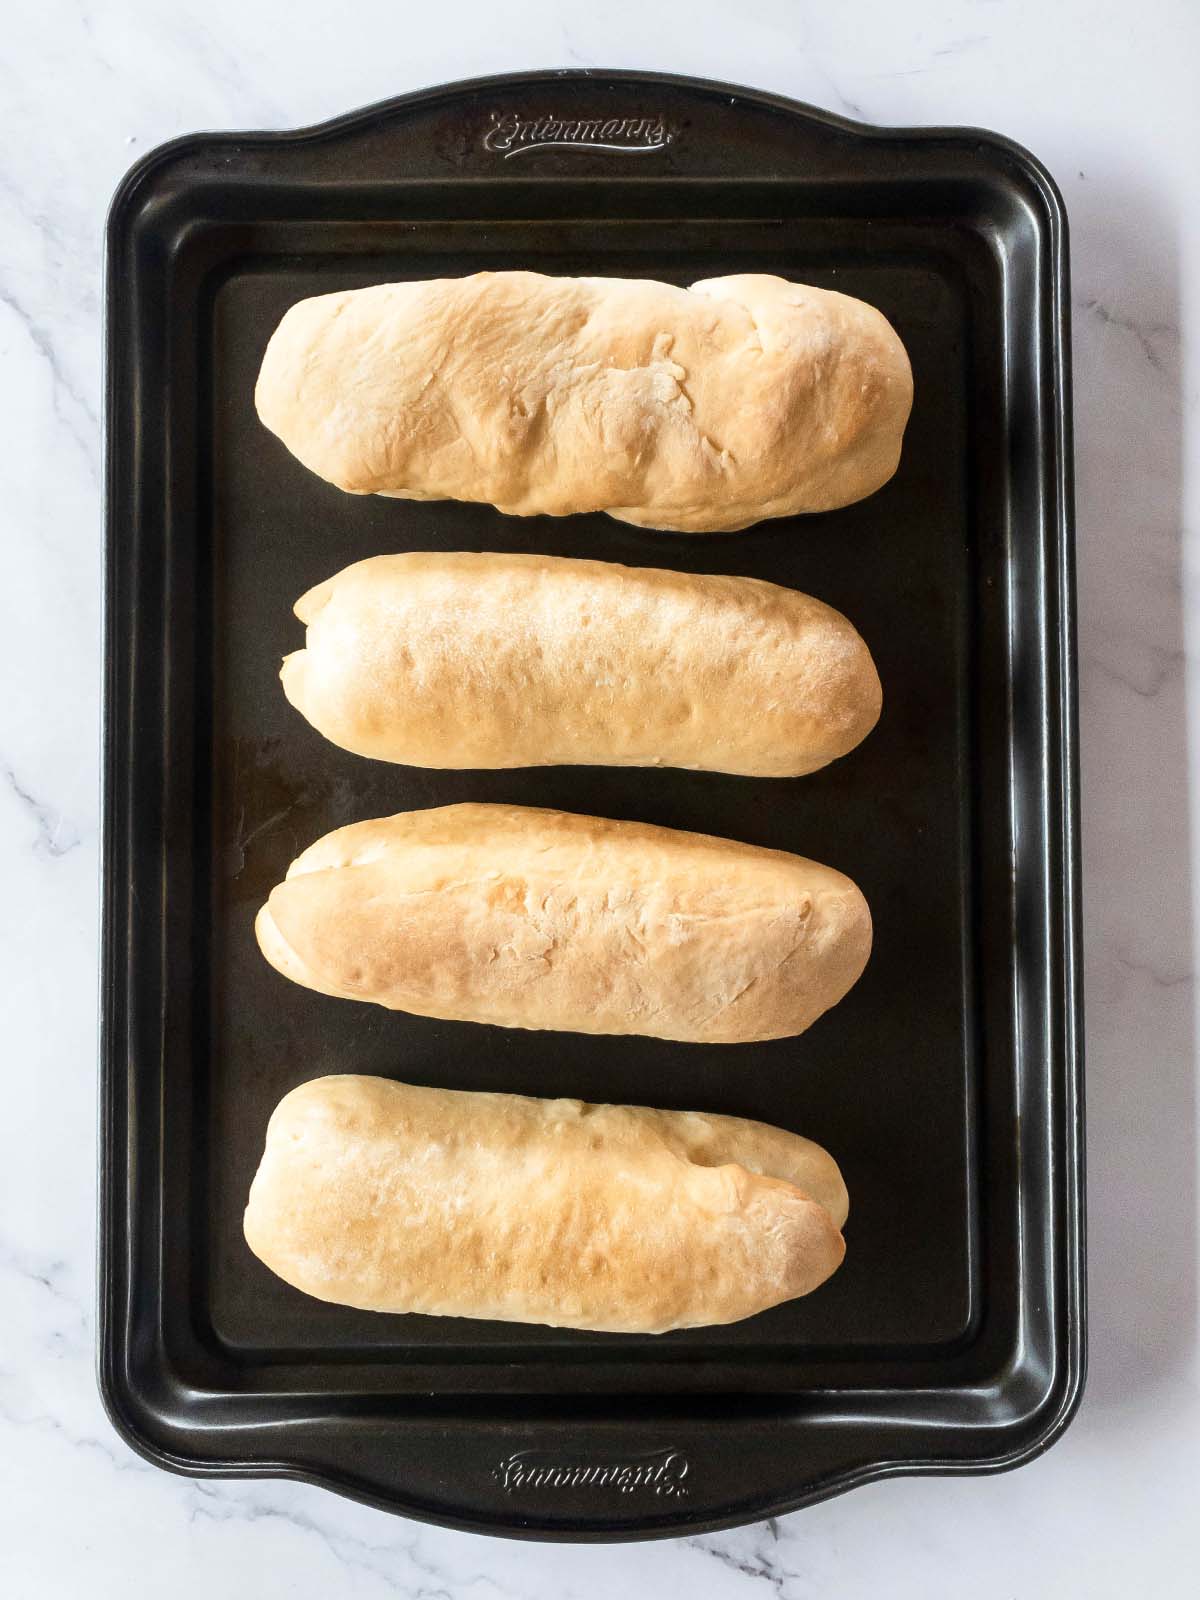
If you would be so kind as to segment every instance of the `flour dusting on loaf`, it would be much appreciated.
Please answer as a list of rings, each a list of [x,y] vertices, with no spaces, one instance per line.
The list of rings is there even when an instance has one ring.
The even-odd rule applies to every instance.
[[[696,532],[737,530],[760,520],[842,507],[878,490],[895,473],[912,400],[912,371],[902,342],[880,311],[857,299],[763,274],[736,275],[679,287],[651,280],[555,277],[520,271],[381,285],[304,299],[286,313],[267,346],[256,389],[258,416],[306,466],[344,491],[487,502],[515,515],[602,512],[647,528]]]

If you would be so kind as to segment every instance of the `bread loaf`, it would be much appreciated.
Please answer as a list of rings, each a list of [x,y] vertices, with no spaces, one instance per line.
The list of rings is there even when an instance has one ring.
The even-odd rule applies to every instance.
[[[846,993],[865,966],[872,940],[869,908],[854,883],[838,872],[792,854],[650,825],[493,804],[460,804],[356,823],[326,835],[298,857],[259,914],[255,929],[264,956],[285,976],[320,992],[438,1018],[597,1034],[639,1034],[682,1041],[729,1043],[797,1035]]]
[[[250,1248],[278,1276],[310,1296],[367,1310],[488,1318],[580,1329],[648,1334],[737,1320],[816,1288],[841,1264],[847,1200],[839,1169],[825,1150],[796,1134],[736,1117],[414,1087],[377,1078],[333,1075],[306,1084],[285,1096],[270,1120],[263,1159],[251,1187],[243,1228]]]
[[[746,577],[700,575],[532,555],[416,552],[361,560],[310,590],[297,602],[296,613],[307,626],[307,647],[286,657],[281,676],[286,696],[327,738],[361,755],[426,767],[493,768],[553,764],[668,765],[772,777],[809,773],[855,747],[878,719],[882,691],[869,651],[850,623],[835,610],[793,590]]]
[[[860,300],[767,275],[747,274],[699,282],[686,289],[650,280],[550,277],[528,272],[504,272],[342,291],[300,301],[286,313],[267,346],[255,393],[259,417],[307,467],[347,492],[482,502],[519,515],[604,511],[623,521],[651,528],[696,532],[740,529],[762,519],[836,508],[868,496],[895,473],[912,398],[912,375],[903,344],[881,313]]]

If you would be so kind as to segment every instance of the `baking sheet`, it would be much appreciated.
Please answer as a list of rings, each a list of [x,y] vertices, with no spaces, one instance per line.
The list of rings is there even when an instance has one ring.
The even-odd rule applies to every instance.
[[[1056,190],[1030,157],[991,135],[866,130],[766,96],[671,78],[578,73],[525,75],[428,91],[298,135],[200,136],[151,153],[117,193],[108,238],[108,636],[101,1382],[114,1422],[153,1459],[194,1472],[289,1472],[434,1521],[546,1537],[635,1537],[720,1525],[784,1509],[885,1471],[996,1467],[1042,1448],[1072,1412],[1082,1377],[1077,908],[1065,224]],[[519,267],[677,282],[760,269],[864,297],[890,317],[911,353],[916,397],[899,473],[859,505],[722,536],[657,535],[598,516],[514,519],[487,507],[348,497],[310,474],[255,419],[251,392],[264,345],[284,309],[300,296],[375,282]],[[837,1156],[852,1196],[845,1266],[819,1292],[736,1325],[647,1338],[356,1312],[305,1298],[268,1273],[243,1245],[239,1221],[271,1108],[297,1082],[343,1070],[423,1083],[713,1110],[763,1119],[816,1138]],[[872,904],[876,948],[850,996],[798,1039],[732,1047],[532,1033],[434,1021],[334,1000],[287,983],[258,957],[251,930],[256,908],[302,847],[348,820],[467,799],[528,803],[691,828],[814,856],[851,874]],[[884,688],[884,717],[864,745],[821,773],[786,781],[634,768],[436,773],[363,761],[328,744],[283,701],[277,664],[304,636],[290,606],[305,589],[360,557],[407,548],[534,551],[760,577],[808,591],[847,613],[872,647]],[[560,135],[596,123],[607,140]]]

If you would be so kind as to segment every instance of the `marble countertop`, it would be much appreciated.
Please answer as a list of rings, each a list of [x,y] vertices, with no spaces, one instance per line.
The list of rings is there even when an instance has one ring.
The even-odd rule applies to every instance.
[[[976,1600],[1194,1594],[1195,1485],[1200,1479],[1200,1371],[1196,1351],[1197,1179],[1192,825],[1197,819],[1188,736],[1200,657],[1190,646],[1200,625],[1200,177],[1195,80],[1200,14],[1187,0],[1144,0],[1136,6],[1015,0],[877,0],[848,7],[788,0],[693,1],[687,6],[459,0],[447,14],[372,0],[341,8],[304,0],[44,4],[9,9],[0,54],[0,478],[5,582],[0,587],[0,969],[4,974],[6,1111],[0,1124],[0,1561],[12,1596],[399,1596],[447,1600],[654,1595],[684,1589],[698,1599],[971,1595]],[[1091,1369],[1083,1410],[1062,1441],[1034,1464],[1000,1477],[883,1482],[787,1518],[724,1534],[637,1547],[527,1546],[420,1527],[297,1484],[189,1481],[146,1466],[111,1432],[93,1381],[98,760],[100,660],[100,238],[107,201],[123,171],[143,150],[192,129],[299,126],[410,88],[485,72],[561,65],[655,68],[757,85],[879,124],[976,124],[1016,137],[1047,163],[1065,193],[1073,234],[1090,1177]]]

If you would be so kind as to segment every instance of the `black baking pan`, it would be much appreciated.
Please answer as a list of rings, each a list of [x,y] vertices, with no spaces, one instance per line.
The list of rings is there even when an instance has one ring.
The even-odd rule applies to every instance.
[[[149,1460],[190,1474],[294,1476],[405,1514],[462,1528],[540,1538],[625,1539],[712,1529],[779,1513],[885,1474],[999,1470],[1044,1450],[1074,1413],[1084,1369],[1083,1179],[1067,249],[1063,204],[1044,169],[1011,142],[971,130],[878,130],[737,87],[638,73],[542,72],[431,89],[297,133],[185,137],[146,156],[116,193],[107,232],[107,541],[100,1382],[114,1425]],[[857,294],[884,310],[910,350],[917,394],[898,475],[855,506],[718,537],[646,533],[600,515],[516,520],[485,506],[348,497],[307,472],[256,420],[251,393],[264,346],[282,312],[300,296],[385,280],[514,268],[688,281],[761,270]],[[445,1086],[703,1109],[761,1118],[819,1139],[841,1162],[852,1198],[846,1264],[819,1292],[736,1325],[651,1338],[355,1312],[306,1298],[269,1274],[243,1246],[240,1218],[271,1108],[300,1081],[347,1070]],[[466,799],[529,803],[690,828],[807,854],[849,872],[871,901],[877,938],[868,971],[848,997],[799,1039],[727,1047],[533,1033],[422,1019],[331,999],[287,983],[259,957],[251,931],[256,908],[303,846],[349,820]],[[538,551],[762,577],[815,594],[850,615],[872,648],[885,689],[882,722],[860,749],[818,774],[785,782],[666,770],[423,771],[364,761],[329,745],[283,701],[277,666],[303,639],[290,607],[303,590],[355,559],[408,548]]]

